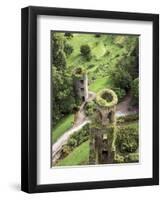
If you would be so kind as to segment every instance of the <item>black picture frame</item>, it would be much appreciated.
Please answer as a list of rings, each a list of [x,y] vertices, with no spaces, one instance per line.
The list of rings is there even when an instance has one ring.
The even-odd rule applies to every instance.
[[[132,13],[124,12],[103,11],[95,10],[69,9],[63,8],[38,7],[31,6],[22,9],[21,14],[21,78],[22,76],[21,85],[21,149],[21,190],[30,193],[74,190],[93,189],[107,188],[124,187],[136,186],[159,185],[159,14]],[[153,178],[147,178],[124,180],[103,181],[89,182],[55,184],[37,185],[37,15],[49,15],[79,17],[95,18],[116,19],[146,21],[151,21],[153,24]]]

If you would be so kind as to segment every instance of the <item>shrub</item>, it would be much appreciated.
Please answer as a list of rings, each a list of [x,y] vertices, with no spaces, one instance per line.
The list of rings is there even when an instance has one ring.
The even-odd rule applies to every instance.
[[[77,142],[72,136],[68,141],[67,145],[71,147],[76,147],[77,146]]]
[[[124,157],[118,154],[115,154],[114,161],[116,163],[124,163]]]
[[[135,121],[139,119],[139,115],[137,114],[131,114],[129,115],[121,116],[117,118],[117,123],[121,124],[122,123]]]
[[[80,48],[81,55],[88,61],[90,61],[92,56],[91,54],[91,50],[89,45],[82,45]]]
[[[130,162],[138,162],[139,160],[139,154],[137,153],[131,153],[125,156],[125,160],[126,164],[128,162],[132,163]]]
[[[139,143],[138,136],[138,128],[137,126],[133,126],[129,125],[127,126],[122,127],[124,126],[122,126],[117,129],[117,134],[116,145],[117,147],[119,152],[124,153],[132,153],[136,151],[138,147],[138,141]]]
[[[73,51],[73,47],[69,44],[67,42],[64,46],[64,52],[65,52],[67,56],[71,55]]]
[[[93,101],[89,102],[87,102],[85,108],[85,114],[88,116],[92,116],[94,114],[95,110],[95,102]]]
[[[80,130],[74,133],[69,139],[67,145],[71,147],[75,147],[80,145],[82,143],[88,140],[89,138],[89,132],[88,128],[89,130],[89,126],[88,124],[86,125]]]
[[[61,156],[60,158],[66,157],[71,151],[71,148],[69,146],[65,145],[64,145],[62,149]]]
[[[121,153],[126,152],[135,152],[138,146],[137,141],[134,137],[128,137],[130,138],[123,139],[123,140],[120,146],[120,151]]]

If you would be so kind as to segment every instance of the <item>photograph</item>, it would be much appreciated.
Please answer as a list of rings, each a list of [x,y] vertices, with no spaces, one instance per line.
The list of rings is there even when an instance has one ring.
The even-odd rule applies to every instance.
[[[21,35],[21,106],[22,110],[21,123],[21,190],[30,193],[51,192],[77,190],[85,190],[124,187],[149,186],[159,184],[159,14],[86,9],[74,9],[51,7],[29,6],[21,9],[22,30]]]
[[[51,48],[49,45],[51,56],[51,149],[51,167],[78,166],[112,164],[120,164],[139,163],[140,154],[139,149],[140,148],[139,141],[139,35],[120,34],[110,33],[95,33],[77,32],[59,31],[51,30]]]

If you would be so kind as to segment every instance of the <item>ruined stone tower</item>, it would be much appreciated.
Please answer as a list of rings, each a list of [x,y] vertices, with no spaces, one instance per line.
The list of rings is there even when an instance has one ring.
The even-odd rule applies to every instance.
[[[113,163],[114,159],[115,147],[114,142],[115,144],[116,135],[115,126],[116,120],[115,115],[116,105],[118,101],[117,96],[114,91],[113,91],[109,89],[104,89],[97,94],[96,98],[92,104],[91,116],[90,133],[90,152],[89,163],[92,164],[106,164]]]
[[[88,98],[88,80],[87,75],[84,69],[80,68],[76,68],[75,72],[74,73],[74,85],[75,91],[77,95],[81,101],[82,102],[86,101]]]

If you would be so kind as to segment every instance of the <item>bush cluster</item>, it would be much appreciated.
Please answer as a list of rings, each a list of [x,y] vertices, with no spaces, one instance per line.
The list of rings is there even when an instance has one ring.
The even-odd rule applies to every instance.
[[[86,116],[91,116],[95,113],[96,105],[94,101],[89,101],[91,102],[87,102],[85,106],[85,112]]]
[[[89,124],[86,125],[80,130],[76,132],[72,135],[70,137],[68,140],[67,144],[64,145],[61,153],[61,157],[62,159],[67,156],[70,152],[72,152],[74,148],[75,148],[81,144],[89,139]]]
[[[132,163],[140,161],[139,160],[139,154],[137,153],[129,153],[129,154],[124,156],[117,154],[115,154],[114,161],[116,163]]]
[[[117,134],[116,145],[118,149],[119,152],[124,153],[133,153],[137,150],[139,141],[138,136],[138,128],[134,126],[122,126],[118,128],[117,129]]]
[[[131,153],[127,155],[126,154],[124,161],[127,163],[138,162],[139,160],[139,154],[137,153]]]
[[[127,122],[130,122],[135,121],[139,119],[139,115],[137,114],[131,114],[129,115],[121,116],[117,118],[117,123],[120,124]]]

